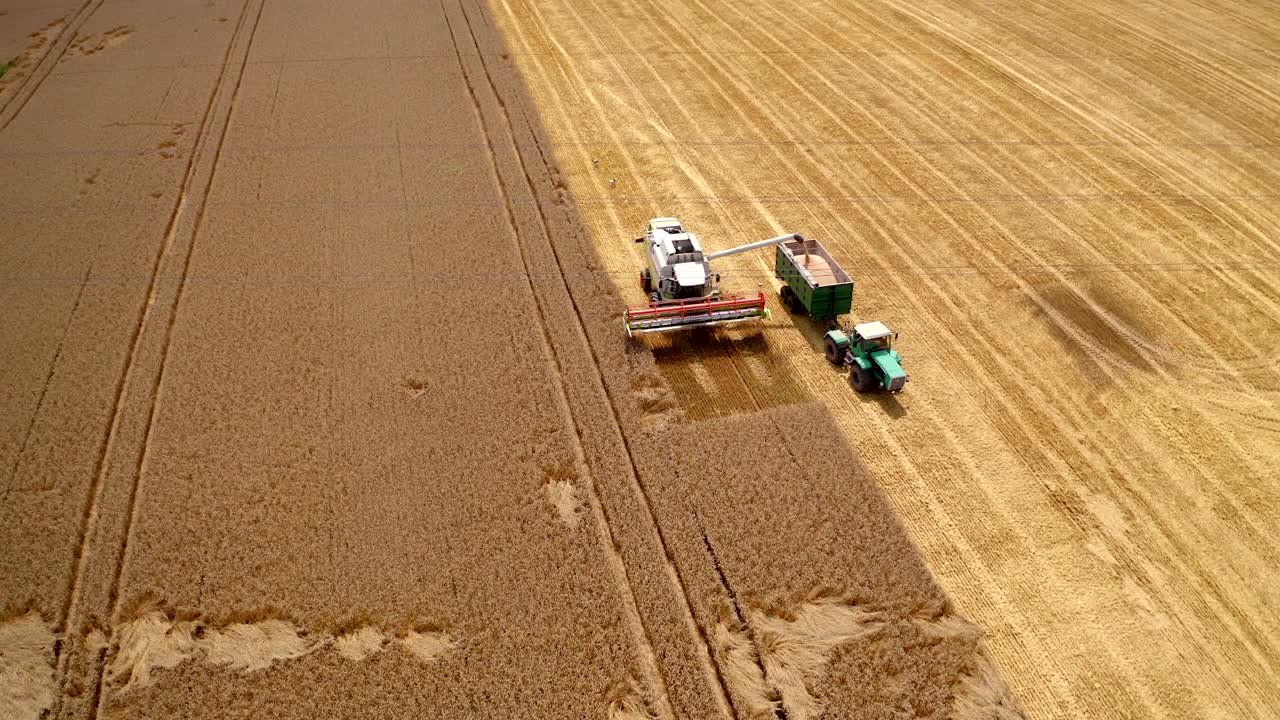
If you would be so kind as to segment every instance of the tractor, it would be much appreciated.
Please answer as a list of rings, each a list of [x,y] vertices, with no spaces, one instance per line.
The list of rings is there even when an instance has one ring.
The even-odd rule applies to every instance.
[[[896,393],[902,390],[909,378],[901,365],[901,355],[892,348],[892,342],[898,335],[880,321],[855,324],[850,332],[840,329],[828,331],[824,339],[825,354],[829,361],[836,366],[849,366],[849,382],[852,388],[861,394],[880,388]]]

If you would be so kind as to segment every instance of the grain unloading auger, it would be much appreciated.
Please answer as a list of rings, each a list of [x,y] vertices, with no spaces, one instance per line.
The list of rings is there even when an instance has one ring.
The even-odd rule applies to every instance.
[[[624,320],[628,334],[673,330],[699,326],[710,326],[741,322],[769,316],[764,294],[759,292],[754,296],[724,295],[719,288],[719,274],[712,272],[710,262],[720,258],[793,240],[797,235],[785,235],[704,255],[696,235],[685,230],[676,218],[655,218],[649,222],[646,234],[635,242],[645,242],[648,267],[640,273],[640,284],[649,296],[648,306],[626,308]]]

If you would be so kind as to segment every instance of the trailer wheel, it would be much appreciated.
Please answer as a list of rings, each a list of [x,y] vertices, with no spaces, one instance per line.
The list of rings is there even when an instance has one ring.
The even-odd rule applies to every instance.
[[[788,311],[794,314],[799,312],[798,308],[799,304],[799,299],[789,285],[784,285],[780,292],[781,298]]]
[[[850,366],[849,384],[856,391],[860,393],[864,393],[872,391],[876,384],[876,378],[868,371],[863,370],[855,363]]]

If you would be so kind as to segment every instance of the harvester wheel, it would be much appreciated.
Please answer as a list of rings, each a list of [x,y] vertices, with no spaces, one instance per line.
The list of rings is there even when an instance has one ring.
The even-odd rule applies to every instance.
[[[876,384],[876,378],[868,371],[862,370],[855,362],[850,368],[849,383],[854,390],[860,393],[865,393],[873,390]]]
[[[654,292],[652,281],[651,273],[649,269],[645,269],[640,274],[641,286],[645,293],[650,293]]]

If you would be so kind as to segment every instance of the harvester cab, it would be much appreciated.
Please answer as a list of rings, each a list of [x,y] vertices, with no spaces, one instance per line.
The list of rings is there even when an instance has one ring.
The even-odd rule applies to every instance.
[[[648,306],[628,308],[624,314],[624,323],[628,334],[673,330],[697,326],[719,325],[769,317],[763,292],[752,296],[723,295],[719,288],[720,276],[712,271],[710,262],[718,258],[782,243],[794,239],[796,235],[787,235],[711,253],[705,253],[697,236],[686,230],[676,218],[656,218],[649,221],[645,235],[635,241],[646,244],[647,267],[640,272],[640,283],[649,299]]]
[[[686,232],[676,218],[657,218],[650,221],[646,235],[637,239],[637,243],[647,241],[648,267],[641,273],[642,284],[651,301],[679,300],[712,296],[718,291],[718,276],[713,276],[698,239],[693,233]]]
[[[854,325],[851,331],[835,330],[827,332],[824,342],[827,357],[835,365],[848,365],[850,371],[849,383],[857,392],[868,392],[882,386],[888,392],[902,391],[909,378],[901,364],[901,356],[893,347],[893,342],[898,335],[881,322],[875,321]]]

